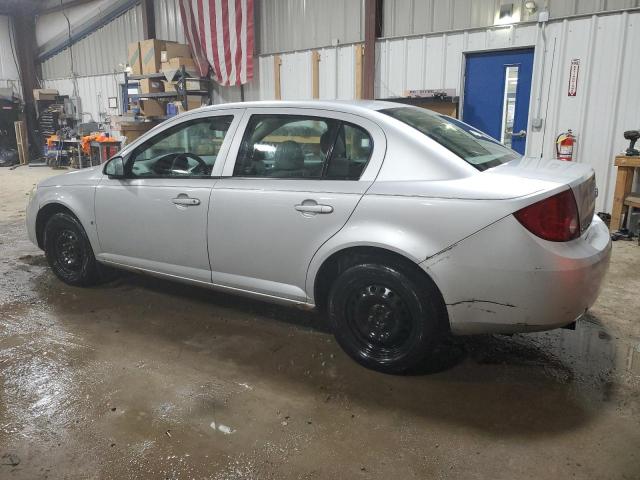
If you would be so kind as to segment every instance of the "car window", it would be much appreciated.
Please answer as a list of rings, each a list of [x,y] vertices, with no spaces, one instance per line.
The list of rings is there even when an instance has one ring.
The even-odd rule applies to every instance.
[[[193,177],[210,176],[227,132],[234,116],[217,116],[197,119],[179,124],[160,133],[145,142],[134,150],[128,164],[129,174],[133,177]]]
[[[362,128],[348,123],[342,123],[339,128],[333,145],[332,152],[326,172],[325,177],[331,179],[355,180],[359,179],[371,155],[373,148],[372,140],[369,134]]]
[[[437,142],[476,168],[482,171],[521,157],[518,153],[506,147],[482,132],[458,120],[417,107],[400,107],[380,110],[380,112],[388,115],[414,128],[418,131]]]
[[[253,115],[248,123],[234,170],[234,176],[251,176],[281,178],[321,178],[324,168],[331,135],[335,132],[338,122],[334,120],[312,117],[285,115]]]
[[[371,138],[367,132],[361,128],[335,119],[290,115],[253,115],[248,123],[234,170],[234,176],[250,177],[289,178],[305,178],[358,179],[367,163],[372,151],[373,146]]]

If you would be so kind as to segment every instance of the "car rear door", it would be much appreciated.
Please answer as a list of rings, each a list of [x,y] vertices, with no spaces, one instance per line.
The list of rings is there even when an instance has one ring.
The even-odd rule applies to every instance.
[[[127,179],[103,178],[97,188],[95,199],[96,223],[100,246],[99,260],[202,282],[210,283],[210,265],[207,247],[207,217],[211,190],[220,174],[235,131],[240,121],[243,109],[199,113],[189,116],[182,122],[172,123],[125,155]],[[199,166],[196,156],[207,164],[206,168]],[[185,158],[178,155],[185,152],[191,155]]]
[[[373,121],[355,115],[331,111],[300,108],[252,108],[247,111],[236,135],[221,178],[213,188],[208,228],[213,284],[304,302],[308,300],[304,289],[307,268],[313,255],[321,245],[344,226],[362,196],[373,182],[383,161],[386,144],[384,133]]]

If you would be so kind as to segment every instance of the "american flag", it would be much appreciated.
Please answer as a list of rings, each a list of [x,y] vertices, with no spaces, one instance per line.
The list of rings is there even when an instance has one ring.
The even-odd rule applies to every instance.
[[[179,0],[180,10],[185,35],[194,55],[194,59],[202,76],[206,76],[211,65],[214,79],[222,85],[242,85],[253,78],[253,51],[254,37],[253,0]]]

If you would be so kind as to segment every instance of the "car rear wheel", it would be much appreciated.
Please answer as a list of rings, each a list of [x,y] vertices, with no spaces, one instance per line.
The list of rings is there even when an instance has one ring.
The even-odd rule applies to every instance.
[[[338,343],[354,359],[365,367],[388,373],[400,373],[418,367],[435,347],[440,339],[446,322],[446,315],[441,297],[432,282],[403,265],[390,262],[386,264],[368,263],[353,266],[345,270],[335,281],[329,294],[329,319]]]
[[[44,247],[47,260],[55,275],[65,283],[75,286],[89,286],[98,283],[101,279],[99,266],[96,261],[89,240],[83,227],[75,217],[67,213],[56,213],[47,222],[44,232]]]

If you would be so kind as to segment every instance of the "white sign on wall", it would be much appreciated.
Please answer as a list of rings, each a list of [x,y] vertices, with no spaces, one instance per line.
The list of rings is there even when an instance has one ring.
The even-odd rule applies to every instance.
[[[570,67],[569,79],[568,92],[568,96],[575,97],[577,93],[578,77],[579,72],[580,60],[578,59],[572,59]]]

